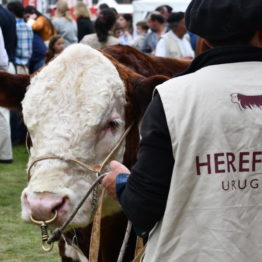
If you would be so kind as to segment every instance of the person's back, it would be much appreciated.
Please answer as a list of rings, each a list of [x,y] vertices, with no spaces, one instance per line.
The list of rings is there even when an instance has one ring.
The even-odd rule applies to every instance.
[[[117,191],[117,197],[125,213],[132,222],[137,233],[141,236],[149,236],[143,262],[218,262],[247,261],[256,262],[261,260],[262,252],[260,245],[262,233],[262,208],[260,202],[262,198],[261,182],[262,166],[262,153],[261,149],[262,133],[262,93],[261,89],[262,75],[262,18],[260,14],[262,10],[262,4],[260,0],[247,1],[231,0],[218,1],[214,0],[192,0],[186,12],[185,20],[188,30],[207,40],[214,48],[196,57],[189,68],[181,75],[168,81],[157,87],[155,95],[145,114],[141,129],[142,138],[137,162],[128,176],[129,171],[119,163],[111,164],[111,170],[102,183],[113,197]]]
[[[85,3],[79,2],[78,2],[75,7],[75,14],[77,19],[78,37],[78,42],[80,42],[84,36],[90,34],[94,33],[95,30],[94,29],[93,23],[90,19],[90,12]]]
[[[64,39],[65,43],[65,47],[69,46],[71,44],[76,43],[78,42],[77,33],[77,25],[76,23],[71,16],[69,11],[67,2],[62,0],[57,1],[57,10],[56,17],[54,17],[52,21],[55,28],[57,34],[61,35]]]
[[[86,44],[94,48],[99,48],[111,45],[115,45],[120,43],[119,39],[113,36],[113,34],[112,29],[116,22],[116,16],[114,12],[110,9],[103,9],[100,13],[94,24],[95,29],[96,33],[92,34],[88,34],[82,38],[81,43]]]
[[[163,218],[156,227],[149,241],[146,254],[143,261],[147,262],[166,261],[199,261],[203,262],[260,261],[262,253],[260,248],[262,213],[262,209],[259,203],[262,198],[260,175],[262,171],[261,159],[262,123],[261,115],[262,103],[261,83],[262,79],[262,40],[253,42],[256,29],[262,29],[262,19],[255,14],[255,7],[262,10],[262,6],[257,0],[255,4],[242,3],[241,9],[244,13],[245,8],[250,8],[250,17],[241,18],[241,12],[237,10],[231,21],[232,30],[228,33],[224,31],[224,22],[216,22],[220,13],[227,17],[231,17],[232,13],[223,10],[225,4],[228,10],[236,10],[238,3],[227,1],[221,5],[211,0],[201,1],[193,0],[187,11],[186,21],[189,30],[205,38],[217,47],[198,57],[183,76],[170,80],[157,88],[165,111],[175,162],[165,210]],[[248,26],[239,31],[238,26],[244,21]],[[204,18],[203,14],[208,10],[209,15]]]
[[[156,228],[148,244],[147,254],[144,261],[192,261],[211,262],[216,261],[231,262],[233,258],[237,261],[259,261],[262,254],[259,244],[262,232],[259,228],[262,221],[262,208],[257,204],[262,197],[260,175],[262,170],[261,161],[262,121],[261,117],[262,101],[261,83],[262,79],[262,50],[253,50],[261,52],[257,62],[248,62],[230,63],[206,66],[193,73],[170,80],[157,88],[163,104],[173,147],[173,153],[175,162],[167,204],[163,219]],[[226,54],[232,53],[231,47]],[[238,50],[247,53],[247,49]]]
[[[92,21],[88,18],[83,17],[79,17],[77,21],[78,29],[78,41],[80,42],[84,36],[90,34],[94,33],[94,29]]]
[[[28,73],[28,64],[32,54],[33,36],[33,32],[30,26],[25,23],[23,15],[24,15],[24,8],[23,6],[20,2],[16,1],[14,2],[10,2],[7,6],[8,9],[15,15],[16,19],[17,44],[16,50],[15,61],[15,62],[17,73]]]
[[[32,55],[29,61],[29,73],[31,74],[35,72],[41,68],[45,64],[45,60],[46,52],[47,48],[41,36],[36,32],[34,32],[33,43],[33,50]]]
[[[100,42],[97,37],[97,34],[95,33],[91,34],[89,34],[84,37],[81,41],[82,44],[86,44],[96,49],[108,46],[120,44],[120,43],[119,39],[111,35],[109,36],[108,37],[106,42]]]
[[[56,31],[59,35],[62,35],[65,41],[65,45],[66,47],[71,44],[76,43],[78,42],[76,35],[77,31],[75,22],[71,21],[70,21],[64,17],[60,17],[62,18],[54,18],[53,21]]]

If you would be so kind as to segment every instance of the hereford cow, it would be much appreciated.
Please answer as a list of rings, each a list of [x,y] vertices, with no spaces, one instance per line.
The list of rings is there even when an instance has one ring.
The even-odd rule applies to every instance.
[[[151,57],[145,54],[130,46],[126,45],[112,45],[114,46],[109,46],[102,48],[103,51],[111,55],[121,63],[128,67],[134,71],[142,75],[147,77],[160,74],[160,75],[164,75],[168,77],[172,77],[181,72],[185,70],[191,63],[191,59],[182,59],[159,57]]]
[[[27,222],[31,222],[30,215],[38,220],[46,220],[51,218],[56,210],[58,214],[56,219],[53,223],[53,227],[61,226],[70,215],[97,176],[71,160],[81,161],[91,167],[95,167],[101,164],[121,137],[124,131],[131,123],[135,123],[125,141],[112,157],[119,161],[123,161],[129,167],[135,162],[139,138],[138,124],[150,100],[154,86],[168,79],[164,76],[156,76],[145,78],[119,63],[109,55],[100,52],[82,44],[76,44],[69,47],[32,78],[22,103],[24,120],[29,132],[32,143],[28,165],[30,169],[30,179],[21,196],[22,208],[22,218]],[[93,198],[89,197],[69,225],[59,244],[62,261],[87,261],[90,232],[90,228],[93,206],[92,202]],[[19,108],[20,102],[29,83],[29,75],[12,75],[5,73],[0,73],[0,105]],[[114,242],[119,242],[118,238],[122,238],[121,232],[124,228],[118,219],[125,220],[124,215],[117,213],[112,221],[109,216],[104,218],[105,222],[102,226],[102,235],[104,230],[109,234],[102,236],[102,245],[107,245],[100,254],[100,260],[105,262],[116,261],[116,256],[119,248]],[[57,159],[45,159],[34,163],[37,158],[45,158],[46,156],[57,157]],[[103,172],[108,170],[107,164]],[[123,261],[130,261],[129,257]]]
[[[262,108],[262,95],[245,95],[237,93],[233,93],[232,95],[231,93],[231,101],[238,104],[241,110],[246,109]]]

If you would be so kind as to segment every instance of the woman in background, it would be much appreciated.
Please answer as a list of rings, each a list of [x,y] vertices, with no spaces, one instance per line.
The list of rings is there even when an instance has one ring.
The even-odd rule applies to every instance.
[[[53,23],[57,34],[61,35],[64,39],[65,48],[71,44],[76,43],[78,42],[77,33],[77,25],[70,13],[67,2],[63,0],[59,0],[56,6],[57,6],[55,18],[53,19]]]
[[[95,32],[93,24],[91,20],[90,19],[90,14],[89,10],[85,4],[86,3],[80,2],[78,2],[75,7],[75,15],[77,19],[78,38],[78,42],[80,42],[85,35],[91,34]]]
[[[103,9],[98,16],[94,24],[95,29],[97,33],[86,35],[81,41],[81,43],[86,44],[94,48],[100,48],[106,46],[119,44],[120,43],[119,39],[113,36],[113,32],[112,31],[116,22],[116,15],[114,11],[110,9]]]

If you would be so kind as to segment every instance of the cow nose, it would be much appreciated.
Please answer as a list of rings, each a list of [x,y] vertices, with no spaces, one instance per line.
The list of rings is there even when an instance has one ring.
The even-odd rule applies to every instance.
[[[54,215],[56,209],[58,212],[58,217],[66,204],[68,198],[65,195],[64,197],[53,195],[55,194],[47,193],[40,193],[38,194],[25,194],[24,197],[23,201],[27,208],[28,213],[36,220],[45,221],[51,219]]]

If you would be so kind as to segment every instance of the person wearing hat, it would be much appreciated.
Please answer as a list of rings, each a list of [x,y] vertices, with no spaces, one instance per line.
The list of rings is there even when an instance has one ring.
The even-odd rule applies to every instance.
[[[128,218],[132,221],[136,232],[142,236],[149,236],[142,262],[234,262],[256,262],[261,261],[262,253],[261,245],[262,233],[262,178],[262,31],[262,0],[234,0],[192,0],[187,9],[185,15],[187,29],[205,39],[214,47],[196,57],[189,68],[181,75],[157,86],[155,94],[145,114],[141,130],[142,137],[137,162],[130,171],[116,161],[111,163],[111,170],[103,180],[102,184],[112,196],[116,196]]]
[[[173,58],[188,58],[192,59],[195,55],[190,43],[190,38],[188,34],[187,35],[187,30],[185,25],[184,12],[173,12],[169,17],[167,21],[169,25],[169,31],[164,35],[162,37],[157,43],[155,55],[158,56]]]

